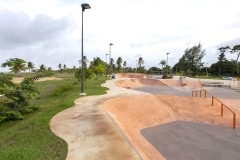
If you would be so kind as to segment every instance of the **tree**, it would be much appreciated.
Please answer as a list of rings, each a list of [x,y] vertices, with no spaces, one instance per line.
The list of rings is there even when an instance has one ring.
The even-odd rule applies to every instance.
[[[30,74],[30,70],[31,71],[35,68],[33,63],[32,62],[28,62],[27,64],[27,68],[29,71]]]
[[[62,68],[62,64],[60,62],[58,65],[59,70],[63,69]]]
[[[144,61],[142,57],[141,56],[138,60],[138,66],[140,67],[137,68],[138,72],[140,72],[141,73],[145,71],[144,66],[142,66],[144,63]]]
[[[86,56],[83,56],[83,60],[81,60],[79,60],[80,67],[82,63],[82,61],[83,61],[84,68],[88,68],[87,67],[88,60]],[[98,58],[98,57],[97,56],[97,58]]]
[[[32,112],[37,109],[35,106],[30,106],[30,101],[35,95],[39,93],[37,87],[33,85],[35,81],[41,78],[47,77],[53,75],[51,74],[40,74],[29,77],[25,77],[23,81],[19,84],[14,84],[12,81],[12,77],[8,75],[0,75],[0,93],[2,96],[0,102],[0,122],[4,120],[14,120],[23,119],[23,118],[22,114]]]
[[[166,64],[166,61],[165,60],[161,60],[159,64],[160,65],[162,65],[162,69],[163,71],[163,66],[167,65]]]
[[[124,70],[126,70],[126,67],[127,67],[127,62],[125,61],[123,63]],[[125,71],[124,71],[125,72]]]
[[[186,74],[191,75],[195,75],[199,73],[202,66],[203,67],[204,62],[203,64],[201,61],[202,59],[205,55],[206,50],[204,49],[202,49],[202,45],[200,43],[197,45],[192,46],[194,47],[188,48],[187,48],[184,52],[183,56],[179,59],[178,63],[173,66],[172,70],[177,71],[184,71]]]
[[[8,66],[12,73],[13,72],[15,74],[17,74],[22,71],[25,71],[26,69],[26,61],[25,61],[22,59],[15,58],[11,58],[4,63],[2,63],[2,67],[6,67]]]
[[[221,70],[223,66],[223,62],[226,61],[225,54],[225,50],[226,52],[227,47],[221,47],[219,48],[220,54],[218,58],[219,62],[218,60],[219,64],[218,66],[219,72],[219,77],[221,74]]]
[[[92,68],[101,64],[102,65],[104,66],[105,64],[105,62],[98,57],[96,58],[94,58],[93,61],[90,62],[90,64],[89,68]]]
[[[98,65],[94,67],[94,72],[97,76],[102,74],[106,72],[106,71],[103,65],[101,64]]]
[[[115,71],[116,67],[114,63],[114,59],[112,58],[110,58],[110,62],[109,66],[110,70],[109,68],[110,72],[110,73]]]
[[[236,71],[239,76],[239,70],[238,61],[240,54],[240,43],[239,45],[235,45],[232,50],[231,53],[236,53],[237,54],[236,67]]]
[[[161,69],[156,67],[153,67],[149,68],[150,69],[146,72],[149,74],[160,74]]]
[[[234,75],[235,67],[233,66],[235,66],[233,62],[231,61],[226,60],[224,61],[218,61],[217,63],[213,63],[210,68],[210,73],[213,75],[219,75],[219,69],[221,65],[221,74],[224,75]]]
[[[48,67],[47,71],[50,72],[52,72],[52,68],[50,67]]]
[[[43,63],[41,66],[40,64],[39,72],[44,73],[42,72],[46,72],[47,68],[46,70],[46,65],[45,67]]]
[[[67,67],[66,68],[66,64],[65,65],[64,63],[63,68],[65,71]]]
[[[141,56],[138,60],[138,65],[140,69],[144,63],[144,61],[142,57]]]
[[[123,61],[121,57],[118,57],[117,62],[116,60],[117,65],[117,69],[119,73],[120,72],[122,68],[122,61]]]

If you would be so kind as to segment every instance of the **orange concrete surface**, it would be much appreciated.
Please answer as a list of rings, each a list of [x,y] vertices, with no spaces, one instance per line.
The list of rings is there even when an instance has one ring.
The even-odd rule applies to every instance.
[[[175,86],[190,87],[201,88],[201,82],[197,79],[193,79],[187,78],[187,84],[183,85],[182,85],[180,80],[172,79],[162,79],[160,80],[168,86]]]
[[[139,79],[143,78],[147,78],[146,74],[136,73],[120,73],[116,74],[116,77],[121,78],[139,78]]]
[[[139,79],[133,78],[135,79],[131,78],[133,79],[120,80],[116,81],[115,84],[116,86],[126,88],[137,88],[142,87],[146,85],[153,86],[165,86],[167,85],[159,80],[151,79],[144,79],[146,78]]]
[[[136,88],[146,86],[146,85],[151,86],[175,86],[188,87],[201,88],[201,84],[200,80],[196,79],[187,78],[187,84],[182,85],[181,80],[177,79],[147,79],[147,77],[145,74],[129,73],[121,73],[117,74],[117,77],[122,78],[131,78],[133,79],[119,80],[114,84],[118,86],[118,87],[129,88]]]
[[[142,96],[136,96],[120,98],[117,98],[106,101],[103,105],[106,110],[120,128],[124,133],[127,138],[135,148],[144,160],[157,160],[166,159],[140,134],[140,130],[146,128],[157,125],[167,123],[178,120],[182,120],[189,121],[206,123],[220,125],[226,125],[232,128],[232,114],[224,109],[224,115],[222,118],[220,115],[220,105],[215,102],[215,106],[211,106],[211,98],[206,98],[186,97],[180,96],[158,95],[146,95]],[[234,108],[237,114],[237,127],[239,127],[240,122],[238,116],[240,113],[239,109]],[[231,101],[224,101],[230,105],[231,105]],[[239,104],[240,100],[235,100],[234,102]]]

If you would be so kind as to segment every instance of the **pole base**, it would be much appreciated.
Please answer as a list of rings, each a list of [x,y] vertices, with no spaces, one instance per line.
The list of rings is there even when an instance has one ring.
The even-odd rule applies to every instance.
[[[79,95],[82,96],[86,96],[88,94],[84,93],[80,93]]]

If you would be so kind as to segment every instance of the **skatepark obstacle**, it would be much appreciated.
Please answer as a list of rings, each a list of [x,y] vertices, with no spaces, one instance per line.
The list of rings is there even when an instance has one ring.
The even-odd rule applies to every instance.
[[[202,98],[202,92],[204,92],[204,96],[206,99],[207,95],[207,94],[211,96],[212,100],[212,106],[214,106],[214,100],[218,101],[221,105],[221,116],[223,116],[223,107],[224,107],[230,111],[233,115],[233,124],[232,126],[234,130],[236,127],[236,113],[234,111],[224,104],[218,99],[213,95],[206,90],[193,90],[192,93],[192,97],[194,97],[194,93],[195,93],[195,97],[197,97],[198,95],[198,91],[199,93],[200,98],[201,96]]]

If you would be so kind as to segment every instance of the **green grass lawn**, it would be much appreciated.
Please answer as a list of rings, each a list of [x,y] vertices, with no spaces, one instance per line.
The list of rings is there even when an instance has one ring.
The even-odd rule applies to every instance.
[[[74,100],[80,97],[79,95],[80,91],[80,83],[77,83],[72,74],[61,74],[56,76],[64,80],[57,80],[41,82],[34,84],[40,89],[40,94],[35,97],[32,103],[41,107],[41,108],[33,113],[24,116],[24,120],[17,121],[13,121],[0,123],[0,160],[14,160],[27,159],[31,160],[42,159],[46,160],[55,159],[65,159],[67,155],[67,146],[66,142],[54,135],[51,131],[49,125],[51,118],[59,112],[67,108],[74,106]],[[99,86],[106,81],[107,77],[99,77],[101,78],[86,81],[85,93],[88,95],[98,95],[106,93],[107,88]]]

